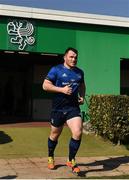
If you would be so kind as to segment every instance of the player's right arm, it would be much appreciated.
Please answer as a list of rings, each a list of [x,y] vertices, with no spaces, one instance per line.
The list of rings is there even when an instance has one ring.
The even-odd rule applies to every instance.
[[[59,71],[56,66],[54,67],[52,67],[48,73],[42,85],[43,90],[56,93],[63,93],[69,95],[71,95],[72,91],[72,88],[68,86],[60,87],[62,86],[57,86],[55,85],[57,80],[58,72]]]
[[[43,90],[56,93],[63,93],[69,95],[71,95],[72,91],[72,88],[67,85],[63,87],[58,87],[53,84],[50,80],[46,79],[45,79],[42,85]]]

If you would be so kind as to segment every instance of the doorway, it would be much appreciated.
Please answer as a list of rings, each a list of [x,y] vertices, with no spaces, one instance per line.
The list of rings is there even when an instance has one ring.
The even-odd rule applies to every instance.
[[[61,61],[61,55],[53,55],[44,54],[42,55],[38,53],[31,53],[11,52],[0,52],[0,108],[0,123],[12,123],[16,122],[41,121],[48,121],[47,117],[49,117],[48,111],[46,115],[46,113],[42,113],[38,110],[37,112],[36,109],[36,105],[40,107],[47,107],[48,110],[50,108],[48,107],[47,106],[47,101],[49,101],[48,106],[50,106],[51,102],[51,97],[46,97],[41,95],[42,93],[42,83],[43,79],[47,73],[51,66],[55,65]]]
[[[127,58],[122,58],[120,62],[120,94],[123,95],[129,95],[129,59]]]

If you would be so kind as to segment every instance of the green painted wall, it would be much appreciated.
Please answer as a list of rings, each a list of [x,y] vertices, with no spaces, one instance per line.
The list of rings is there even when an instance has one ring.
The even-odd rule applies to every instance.
[[[86,88],[86,92],[88,95],[93,94],[120,94],[120,58],[129,57],[129,29],[108,27],[105,31],[103,26],[97,27],[98,26],[94,26],[91,28],[85,28],[81,31],[77,31],[76,42],[79,53],[78,65],[83,68],[85,72]],[[82,110],[85,110],[85,103],[82,107]]]
[[[106,27],[106,29],[105,30],[103,26],[98,27],[96,26],[92,26],[89,31],[88,28],[82,31],[78,31],[76,36],[77,42],[77,47],[79,51],[80,56],[79,57],[79,66],[83,67],[85,71],[86,76],[87,90],[87,94],[119,94],[120,92],[120,58],[129,58],[129,29],[120,28]]]
[[[56,53],[64,53],[64,50],[69,46],[76,47],[76,31],[71,29],[71,28],[67,23],[66,27],[65,24],[60,22],[56,22],[42,21],[44,22],[37,21],[37,27],[38,25],[37,32],[37,51],[39,52]]]
[[[8,42],[7,29],[6,24],[7,26],[7,20],[5,18],[1,17],[0,18],[0,49],[4,50],[2,49],[8,49]]]
[[[79,53],[78,64],[85,72],[85,78],[87,86],[87,94],[120,94],[120,58],[129,58],[129,29],[127,28],[114,27],[102,26],[76,24],[52,21],[34,20],[29,21],[34,24],[35,32],[34,36],[36,40],[34,45],[26,47],[25,51],[40,52],[53,53],[57,53],[62,54],[68,46],[72,46],[78,49]],[[17,45],[13,45],[9,43],[9,37],[7,33],[7,29],[6,27],[8,22],[14,19],[10,17],[8,20],[6,17],[1,17],[0,24],[0,50],[18,50]]]

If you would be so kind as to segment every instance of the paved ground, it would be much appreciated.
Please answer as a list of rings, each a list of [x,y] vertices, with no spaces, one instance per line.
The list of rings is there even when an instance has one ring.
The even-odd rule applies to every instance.
[[[86,157],[77,157],[77,161],[81,169],[81,177],[77,177],[73,174],[72,174],[70,169],[67,167],[65,165],[66,158],[62,157],[57,157],[55,158],[56,164],[56,169],[54,170],[48,170],[46,166],[47,164],[47,158],[32,158],[12,159],[0,159],[0,179],[64,179],[68,179],[73,178],[73,179],[77,178],[81,179],[81,178],[106,176],[108,180],[109,175],[110,176],[129,175],[129,157],[123,156],[119,157],[94,157],[90,158]]]

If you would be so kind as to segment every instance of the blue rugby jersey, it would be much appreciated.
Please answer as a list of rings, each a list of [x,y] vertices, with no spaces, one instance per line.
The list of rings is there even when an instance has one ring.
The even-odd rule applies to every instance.
[[[53,100],[52,109],[54,110],[61,111],[70,110],[71,108],[78,107],[79,109],[78,98],[78,90],[80,83],[84,83],[84,74],[82,70],[77,67],[72,68],[74,69],[69,69],[64,66],[63,64],[59,64],[59,65],[52,67],[48,73],[46,77],[46,79],[50,80],[55,86],[59,87],[63,87],[67,85],[71,85],[69,86],[72,87],[72,93],[71,95],[67,95],[62,93],[55,93],[55,96]]]

